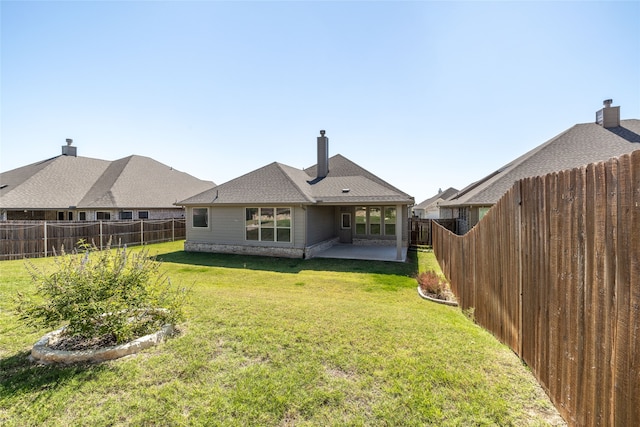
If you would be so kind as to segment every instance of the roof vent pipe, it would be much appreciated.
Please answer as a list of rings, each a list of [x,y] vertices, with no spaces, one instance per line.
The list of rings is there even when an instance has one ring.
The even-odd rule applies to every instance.
[[[325,135],[325,130],[320,130],[320,137],[317,137],[317,178],[322,178],[326,177],[329,171],[329,167],[328,165],[329,161],[328,154],[328,139]]]

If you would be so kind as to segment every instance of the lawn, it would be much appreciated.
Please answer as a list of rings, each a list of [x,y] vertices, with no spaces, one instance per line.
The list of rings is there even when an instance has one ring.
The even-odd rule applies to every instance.
[[[300,426],[546,425],[558,415],[528,370],[511,351],[463,315],[460,310],[420,299],[416,291],[415,270],[435,265],[432,252],[413,252],[409,264],[321,259],[297,260],[242,256],[183,253],[182,242],[149,245],[150,252],[158,256],[172,281],[191,288],[191,297],[180,335],[134,356],[98,365],[40,366],[27,361],[31,345],[47,331],[28,329],[11,310],[11,300],[17,291],[34,291],[22,261],[0,262],[0,424],[7,426],[40,425],[56,426],[157,425]],[[41,266],[52,261],[41,259],[33,261]]]

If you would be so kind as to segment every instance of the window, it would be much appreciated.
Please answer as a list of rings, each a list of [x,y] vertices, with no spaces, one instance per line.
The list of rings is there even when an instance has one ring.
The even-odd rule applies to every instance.
[[[260,208],[260,240],[265,241],[275,241],[275,227],[274,208]]]
[[[73,212],[71,211],[70,210],[67,214],[67,218],[69,221],[73,221]]]
[[[120,219],[123,220],[129,220],[133,219],[133,212],[131,211],[122,211],[124,212],[120,212]]]
[[[366,208],[364,207],[356,207],[355,215],[356,229],[356,234],[359,235],[366,235]]]
[[[351,214],[349,213],[341,213],[341,228],[344,229],[351,229]]]
[[[148,219],[149,217],[149,212],[147,211],[139,211],[138,214],[138,218],[141,219]]]
[[[79,212],[78,215],[79,220],[82,221],[86,221],[87,218],[86,213],[87,212]]]
[[[484,216],[490,209],[490,207],[480,207],[479,210],[479,220],[481,220]]]
[[[60,211],[57,214],[57,219],[63,221],[65,219],[64,214],[64,212]]]
[[[291,242],[291,208],[276,208],[276,223],[277,241],[282,242]]]
[[[194,228],[208,228],[208,208],[193,208],[192,223]]]
[[[246,240],[258,241],[279,242],[291,242],[291,208],[245,208],[245,236]]]
[[[100,212],[96,212],[96,219],[99,220],[110,220],[110,212],[102,212],[98,211]]]
[[[396,235],[396,207],[384,207],[384,235]]]
[[[378,236],[383,234],[388,236],[392,236],[396,235],[397,214],[395,207],[391,206],[385,207],[356,207],[355,212],[355,219],[356,235],[363,235]]]
[[[381,235],[381,208],[377,207],[370,207],[369,210],[369,233],[372,235]]]

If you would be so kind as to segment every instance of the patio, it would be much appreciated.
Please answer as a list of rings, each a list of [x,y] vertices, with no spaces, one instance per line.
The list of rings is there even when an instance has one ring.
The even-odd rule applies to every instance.
[[[402,250],[401,259],[397,259],[397,250],[396,246],[371,246],[347,244],[336,244],[328,249],[317,254],[315,257],[320,258],[331,258],[348,259],[369,260],[382,261],[405,262],[407,257],[407,248],[403,246]]]

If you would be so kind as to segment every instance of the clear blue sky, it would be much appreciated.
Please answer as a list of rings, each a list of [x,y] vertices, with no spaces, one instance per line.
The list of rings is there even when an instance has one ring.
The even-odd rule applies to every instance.
[[[316,139],[320,129],[326,129],[331,155],[342,154],[421,201],[450,186],[460,189],[577,123],[593,122],[603,100],[611,97],[621,108],[621,118],[640,118],[640,2],[564,2],[296,1],[282,2],[162,1],[56,2],[1,1],[1,120],[0,171],[5,171],[56,156],[67,138],[73,138],[80,156],[112,160],[135,154],[149,157],[197,177],[222,183],[274,161],[301,168],[316,164]]]

